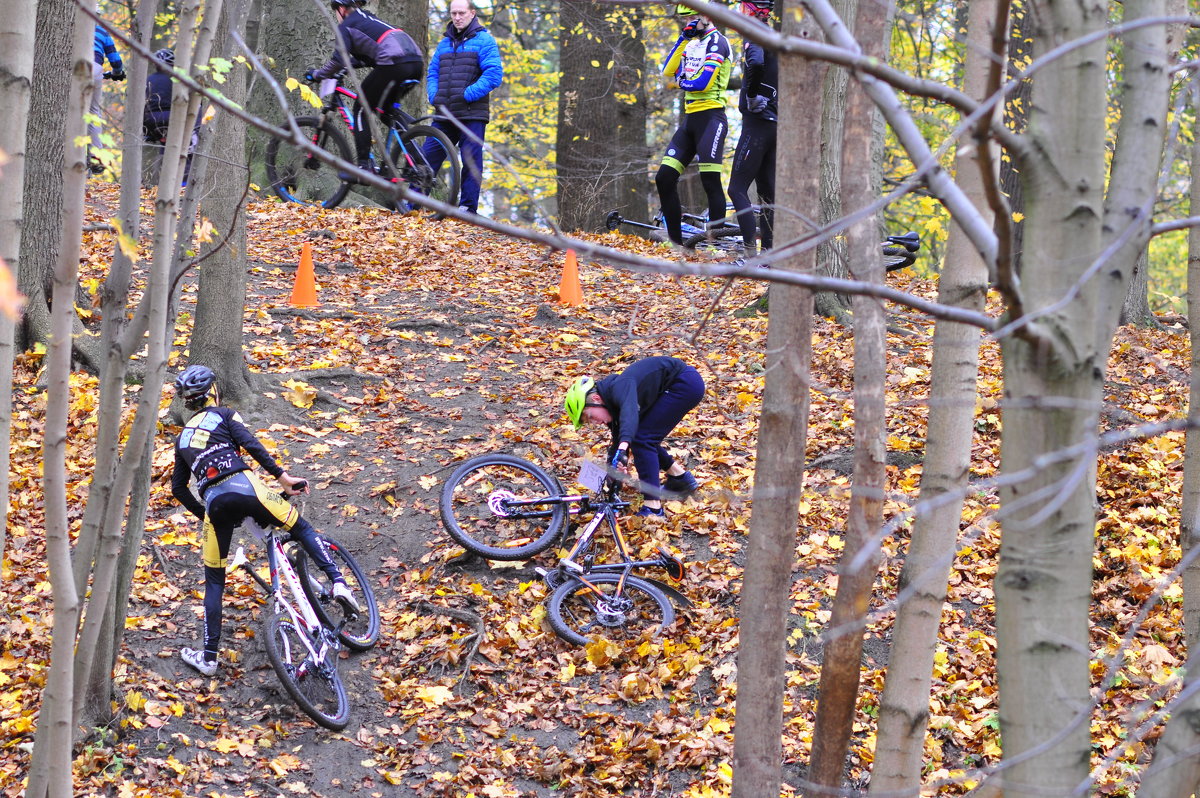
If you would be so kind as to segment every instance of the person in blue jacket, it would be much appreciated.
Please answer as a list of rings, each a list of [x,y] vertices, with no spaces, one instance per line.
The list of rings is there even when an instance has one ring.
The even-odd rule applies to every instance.
[[[498,46],[494,38],[476,17],[476,8],[472,0],[451,0],[449,7],[450,21],[429,65],[426,80],[428,99],[438,115],[433,124],[459,146],[463,175],[458,205],[464,210],[477,214],[483,169],[483,146],[486,126],[491,117],[489,95],[503,82],[503,68]],[[435,169],[440,167],[447,155],[436,140],[429,139],[424,153]]]
[[[778,54],[750,41],[745,41],[743,55],[743,80],[739,100],[739,108],[742,118],[742,133],[734,154],[728,193],[736,213],[737,223],[741,227],[745,258],[758,254],[758,246],[765,250],[773,246],[773,205],[775,197],[776,136],[778,113],[777,97],[778,81]],[[741,13],[768,23],[775,0],[741,0]],[[761,237],[749,196],[749,186],[753,181],[762,211]]]
[[[105,75],[103,66],[106,59],[111,67],[108,77],[115,81],[124,81],[126,77],[123,62],[112,37],[102,26],[96,23],[94,31],[94,61],[93,72],[94,88],[91,100],[90,114],[98,120],[102,112],[102,86]],[[91,148],[98,150],[101,146],[100,135],[101,127],[98,121],[91,121],[88,126]],[[89,152],[88,159],[89,170],[94,174],[102,172],[104,167],[94,153]]]

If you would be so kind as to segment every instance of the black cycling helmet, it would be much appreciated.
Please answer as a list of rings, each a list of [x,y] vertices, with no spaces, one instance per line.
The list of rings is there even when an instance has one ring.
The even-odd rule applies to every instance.
[[[774,0],[741,0],[742,3],[754,6],[760,9],[773,10]]]
[[[172,49],[164,48],[154,52],[154,58],[167,66],[173,66],[175,61],[175,55]]]
[[[365,0],[330,0],[331,9],[335,10],[340,7],[357,8],[365,5]]]
[[[178,375],[175,380],[176,391],[182,396],[186,404],[190,405],[195,404],[205,399],[216,382],[216,376],[212,369],[203,365],[191,365]]]

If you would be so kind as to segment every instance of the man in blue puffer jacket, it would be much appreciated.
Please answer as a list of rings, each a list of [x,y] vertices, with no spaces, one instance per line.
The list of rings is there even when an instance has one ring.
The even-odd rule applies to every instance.
[[[429,65],[426,80],[428,98],[440,117],[433,123],[458,145],[463,166],[463,177],[458,205],[464,210],[477,214],[482,175],[484,134],[490,115],[489,94],[502,84],[503,70],[499,49],[494,38],[476,18],[476,9],[472,0],[450,0],[450,21]],[[425,152],[432,165],[439,167],[446,155],[436,141],[428,140]]]

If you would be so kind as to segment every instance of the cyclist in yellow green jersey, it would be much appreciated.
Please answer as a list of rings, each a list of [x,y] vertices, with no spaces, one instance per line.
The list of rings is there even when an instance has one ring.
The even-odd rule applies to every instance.
[[[707,196],[710,226],[725,216],[726,203],[720,173],[728,127],[724,97],[732,66],[732,55],[729,43],[708,18],[680,4],[676,11],[685,21],[681,34],[671,51],[662,70],[672,84],[685,91],[685,110],[684,119],[672,138],[655,179],[668,235],[673,242],[682,244],[682,208],[677,183],[688,164],[698,156],[701,184]]]

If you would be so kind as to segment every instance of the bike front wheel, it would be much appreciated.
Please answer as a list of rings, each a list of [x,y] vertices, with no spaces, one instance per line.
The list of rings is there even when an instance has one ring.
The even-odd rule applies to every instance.
[[[532,463],[518,457],[502,454],[485,454],[468,459],[455,469],[443,487],[439,504],[442,522],[451,537],[470,552],[489,559],[507,561],[524,560],[550,547],[563,531],[566,515],[566,506],[554,500],[563,493],[556,478]]]
[[[297,571],[305,593],[322,623],[335,631],[340,641],[353,651],[364,651],[374,646],[380,637],[381,623],[377,601],[366,574],[342,544],[334,539],[323,535],[318,538],[326,553],[339,569],[358,605],[358,611],[347,607],[333,597],[333,582],[307,554],[297,558]]]
[[[301,709],[321,726],[338,732],[348,725],[350,713],[349,701],[337,667],[337,651],[335,646],[327,646],[325,655],[320,661],[316,661],[305,644],[308,634],[294,622],[288,613],[275,609],[265,615],[266,649],[268,657],[286,691]],[[320,640],[311,641],[316,649],[320,651]]]
[[[443,131],[429,125],[411,125],[398,137],[390,136],[389,157],[410,189],[450,205],[457,205],[461,183],[461,164],[458,157],[457,149]],[[401,203],[400,210],[418,210],[422,207],[414,203]],[[434,218],[442,218],[444,214],[434,212]],[[444,159],[439,165],[439,150]]]
[[[636,639],[647,633],[657,636],[674,622],[675,612],[668,598],[653,585],[636,577],[610,573],[586,573],[567,580],[555,589],[548,602],[547,613],[551,628],[563,639],[575,645],[584,645],[601,636],[618,641]]]
[[[339,179],[337,168],[323,162],[304,149],[289,141],[272,138],[266,150],[266,168],[271,190],[284,201],[315,205],[327,208],[334,208],[343,201],[350,188],[350,184]],[[305,141],[344,160],[353,162],[353,154],[344,136],[335,126],[335,121],[330,117],[296,117],[296,123]]]

